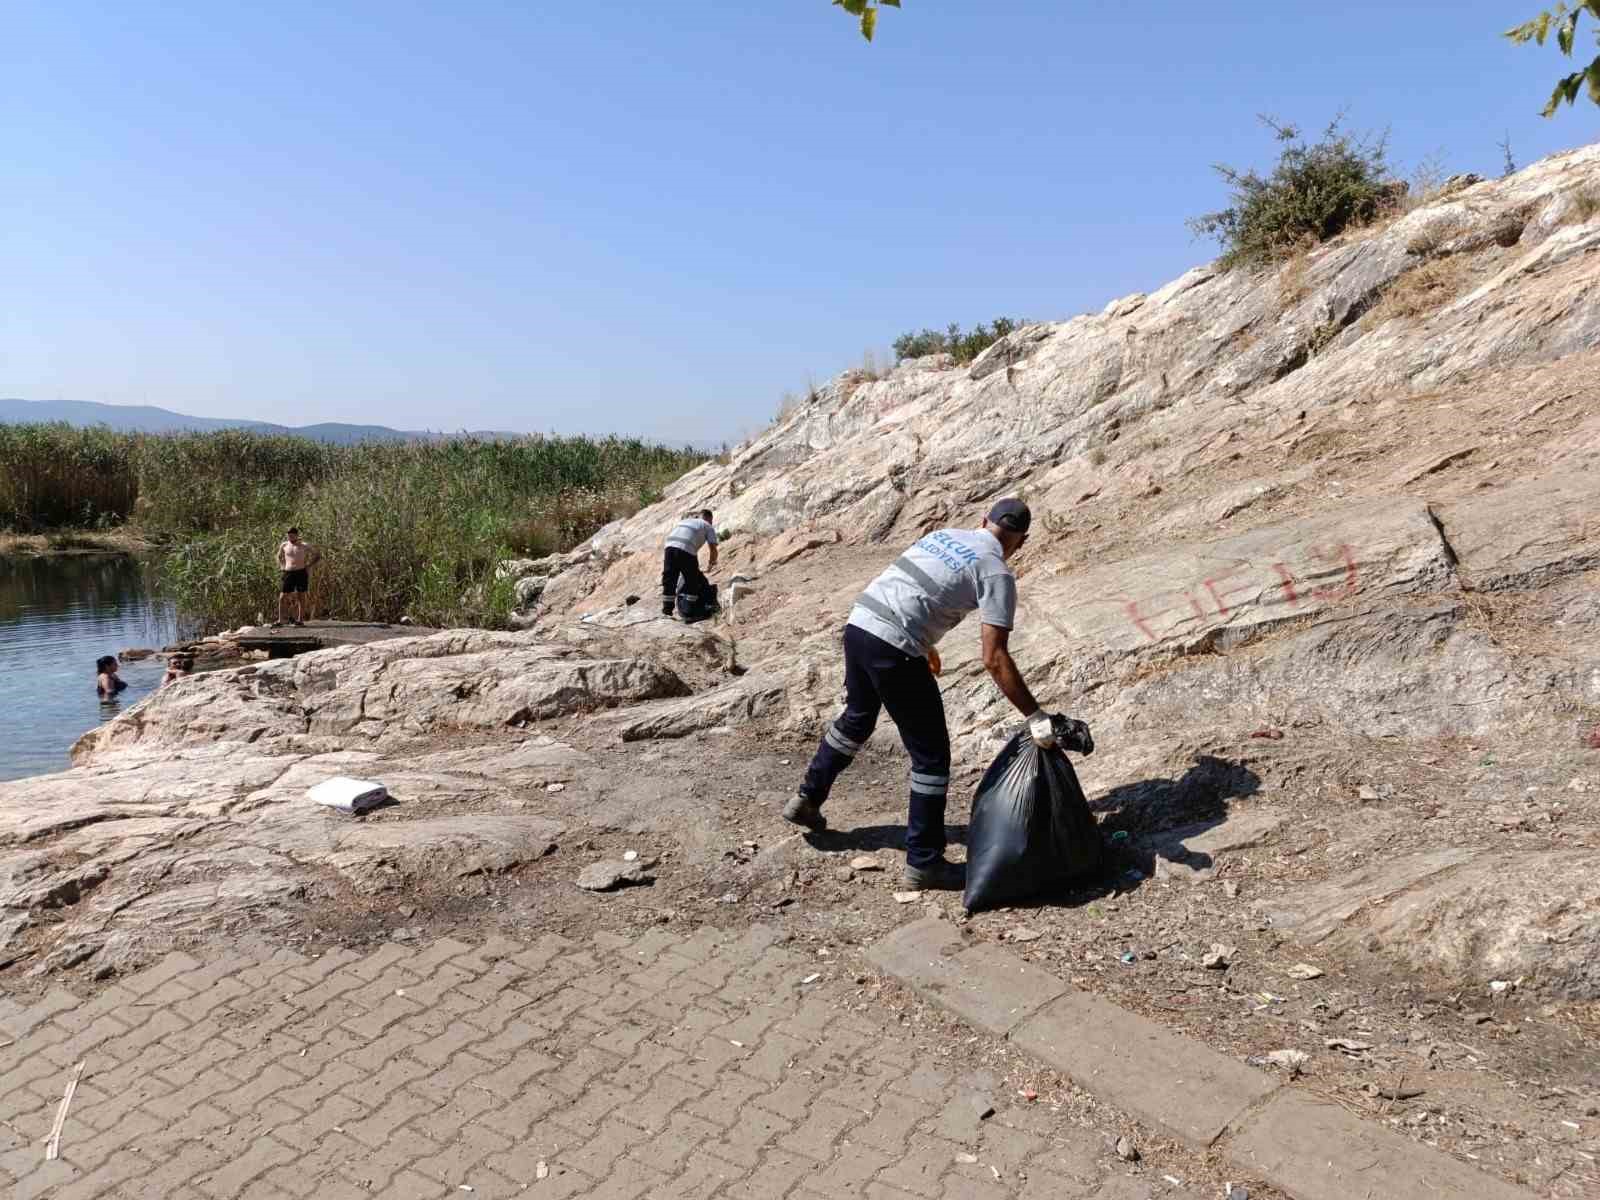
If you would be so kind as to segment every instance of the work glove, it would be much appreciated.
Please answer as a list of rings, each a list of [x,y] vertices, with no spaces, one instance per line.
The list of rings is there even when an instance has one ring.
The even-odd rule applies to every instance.
[[[1036,746],[1042,749],[1051,749],[1056,743],[1055,727],[1051,716],[1040,708],[1026,718],[1028,730]]]
[[[1029,732],[1035,743],[1041,750],[1055,747],[1076,752],[1086,756],[1093,754],[1094,744],[1089,728],[1085,722],[1058,714],[1047,714],[1039,710],[1027,719]]]

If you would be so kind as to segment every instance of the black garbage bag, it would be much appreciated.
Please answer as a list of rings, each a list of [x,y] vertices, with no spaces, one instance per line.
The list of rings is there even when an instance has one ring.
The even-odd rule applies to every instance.
[[[681,619],[686,623],[693,623],[707,619],[720,610],[717,585],[708,581],[699,594],[678,593],[676,599],[676,608]]]
[[[991,765],[979,785],[969,821],[964,907],[970,912],[997,907],[1049,893],[1071,879],[1094,874],[1101,868],[1105,851],[1102,836],[1062,745],[1092,753],[1086,725],[1056,716],[1057,748],[1039,750],[1026,728],[1013,737]]]

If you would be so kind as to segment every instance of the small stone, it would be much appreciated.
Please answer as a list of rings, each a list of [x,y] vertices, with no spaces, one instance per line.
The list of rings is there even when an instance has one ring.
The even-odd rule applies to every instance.
[[[1008,938],[1014,942],[1030,942],[1038,939],[1043,936],[1041,932],[1024,926],[1018,926],[1009,931]]]
[[[1299,1075],[1310,1057],[1304,1052],[1294,1049],[1279,1049],[1271,1052],[1265,1056],[1268,1061],[1289,1071],[1291,1078]]]
[[[919,891],[903,891],[893,893],[893,899],[896,903],[903,904],[911,903],[919,899],[922,893]]]
[[[847,866],[840,866],[835,869],[833,873],[836,879],[842,882],[849,882],[855,878],[855,873]]]
[[[409,904],[399,906],[398,911],[401,917],[408,919],[412,917],[416,911],[415,907]]]
[[[655,877],[647,871],[650,864],[642,861],[624,862],[612,860],[604,860],[586,866],[577,877],[577,886],[585,890],[601,892],[611,891],[624,886],[651,883]]]
[[[534,1173],[537,1180],[542,1180],[548,1177],[549,1173],[549,1167],[545,1161],[541,1160],[537,1162]]]
[[[553,782],[546,785],[545,791],[552,794],[562,792],[566,789],[566,784],[561,782]]]
[[[812,973],[801,980],[801,985],[808,985],[816,982],[822,978],[821,973]]]
[[[638,851],[630,849],[624,852],[622,857],[625,862],[634,862],[639,858]]]
[[[1241,1184],[1229,1182],[1225,1184],[1224,1200],[1249,1200],[1249,1191]]]
[[[859,855],[852,858],[849,863],[849,867],[852,871],[863,872],[879,871],[883,870],[883,865],[876,857],[869,855]]]
[[[976,1164],[979,1160],[977,1155],[967,1152],[961,1152],[955,1155],[955,1161],[959,1164],[969,1165]]]
[[[1034,1090],[1030,1088],[1019,1089],[1018,1095],[1025,1101],[1031,1103],[1038,1099],[1038,1093]]]
[[[1228,899],[1236,899],[1239,894],[1239,886],[1235,881],[1223,881],[1222,887],[1224,894]]]
[[[1213,943],[1210,949],[1202,958],[1202,966],[1207,969],[1226,970],[1230,966],[1232,957],[1237,953],[1236,948],[1219,943]]]
[[[1358,796],[1361,801],[1366,802],[1378,801],[1381,798],[1377,790],[1367,785],[1363,785],[1358,790]]]
[[[1514,990],[1516,984],[1511,981],[1500,980],[1490,981],[1488,986],[1491,994],[1496,995],[1502,995]]]
[[[1302,962],[1291,966],[1286,972],[1289,977],[1298,980],[1313,980],[1321,977],[1325,974],[1321,969],[1311,964]]]
[[[1338,1050],[1350,1054],[1360,1053],[1372,1049],[1371,1043],[1347,1038],[1332,1038],[1325,1041],[1326,1048]]]
[[[1488,1022],[1492,1020],[1491,1014],[1481,1011],[1473,1011],[1462,1014],[1463,1020],[1475,1025],[1480,1025]]]
[[[1141,1156],[1137,1147],[1133,1141],[1126,1136],[1122,1136],[1116,1141],[1115,1151],[1119,1158],[1128,1162],[1137,1162]]]

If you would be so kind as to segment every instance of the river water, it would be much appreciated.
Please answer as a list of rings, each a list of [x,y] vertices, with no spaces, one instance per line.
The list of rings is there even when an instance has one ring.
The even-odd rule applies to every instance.
[[[166,667],[161,658],[122,663],[121,676],[130,685],[115,700],[102,702],[96,694],[95,659],[132,647],[159,648],[176,640],[177,618],[172,604],[152,597],[143,567],[134,559],[118,556],[0,557],[0,768],[0,781],[67,769],[69,748],[80,735],[138,701],[158,686]]]

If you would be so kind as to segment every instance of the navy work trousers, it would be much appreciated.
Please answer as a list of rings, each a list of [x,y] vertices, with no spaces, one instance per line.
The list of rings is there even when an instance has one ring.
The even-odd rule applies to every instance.
[[[846,703],[843,713],[828,726],[798,791],[821,806],[840,773],[849,766],[874,729],[881,710],[887,709],[911,758],[910,797],[906,839],[907,865],[924,866],[942,857],[946,844],[944,820],[950,768],[950,744],[941,693],[926,658],[913,656],[856,626],[846,626],[844,633]]]
[[[676,596],[680,588],[680,575],[682,579],[682,590],[689,595],[697,597],[704,593],[707,581],[700,569],[697,555],[677,547],[669,546],[664,549],[662,576],[662,610],[664,615],[671,615],[674,610]]]

